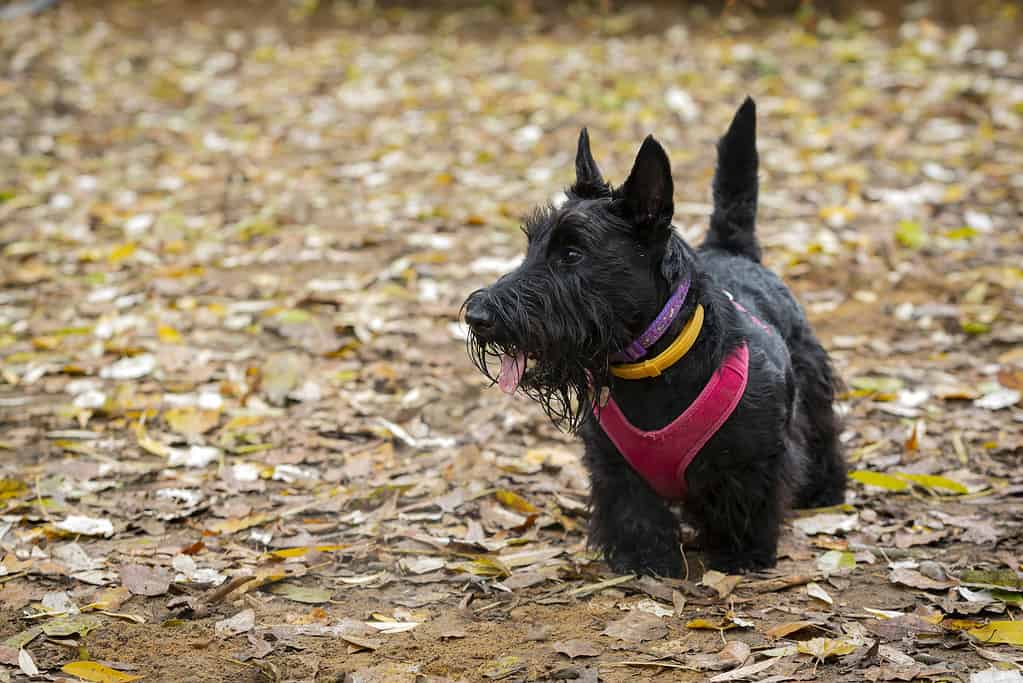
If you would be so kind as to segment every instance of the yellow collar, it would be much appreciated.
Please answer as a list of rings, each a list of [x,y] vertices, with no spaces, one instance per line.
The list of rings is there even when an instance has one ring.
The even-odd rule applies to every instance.
[[[701,330],[704,317],[704,308],[698,303],[695,311],[680,333],[668,348],[653,358],[635,363],[615,365],[610,368],[614,376],[625,379],[641,379],[659,376],[663,371],[677,362],[688,352],[695,342]]]

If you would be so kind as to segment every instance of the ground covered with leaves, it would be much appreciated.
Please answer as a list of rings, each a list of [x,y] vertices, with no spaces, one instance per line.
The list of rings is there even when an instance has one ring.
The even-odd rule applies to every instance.
[[[637,5],[607,16],[574,6],[557,14],[510,17],[500,8],[422,11],[307,4],[71,3],[0,26],[0,680],[179,681],[713,680],[1019,680],[1023,488],[1023,230],[1023,70],[1014,5],[981,5],[975,26],[945,26],[919,16],[892,24],[879,15],[756,19],[734,6],[724,15]],[[654,131],[674,160],[678,230],[695,241],[706,226],[714,141],[747,92],[760,104],[763,236],[768,260],[799,294],[847,385],[841,400],[851,475],[847,506],[792,515],[775,572],[739,577],[704,571],[698,549],[688,548],[685,581],[616,576],[584,546],[586,480],[575,441],[551,427],[535,406],[492,389],[467,362],[457,311],[466,294],[514,265],[524,247],[518,217],[569,182],[577,129],[586,124],[605,173],[620,182],[643,135]]]

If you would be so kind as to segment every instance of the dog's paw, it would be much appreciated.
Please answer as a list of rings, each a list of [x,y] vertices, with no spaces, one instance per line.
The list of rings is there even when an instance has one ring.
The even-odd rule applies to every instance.
[[[836,486],[829,489],[823,489],[803,492],[797,500],[794,507],[797,509],[812,509],[829,507],[845,503],[845,488]]]
[[[773,568],[777,561],[775,553],[711,553],[707,558],[709,568],[728,574],[739,574],[764,570]]]
[[[607,563],[614,572],[620,574],[631,574],[678,578],[682,576],[683,566],[682,556],[680,550],[673,553],[666,551],[657,555],[640,552],[620,552],[607,556]]]

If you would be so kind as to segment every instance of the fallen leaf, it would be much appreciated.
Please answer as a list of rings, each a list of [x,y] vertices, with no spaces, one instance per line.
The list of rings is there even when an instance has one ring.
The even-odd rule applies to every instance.
[[[967,487],[953,480],[943,477],[935,475],[915,474],[900,474],[896,475],[901,478],[912,482],[929,489],[939,489],[948,491],[959,494],[964,494],[969,493]]]
[[[910,548],[910,547],[930,545],[947,537],[951,532],[947,529],[943,529],[932,531],[917,531],[901,530],[895,533],[895,546],[900,549]]]
[[[255,613],[253,609],[245,609],[232,617],[219,621],[214,624],[216,634],[224,637],[228,637],[248,632],[255,626]]]
[[[807,535],[827,534],[832,535],[849,532],[857,528],[858,522],[858,514],[847,515],[835,513],[823,513],[797,519],[793,522],[793,526]]]
[[[869,632],[887,642],[895,642],[921,633],[926,634],[938,635],[944,632],[942,628],[932,621],[927,620],[915,614],[901,614],[892,618],[867,621],[864,625]]]
[[[384,634],[395,634],[413,630],[419,626],[421,622],[414,622],[394,620],[376,620],[364,622],[366,625]]]
[[[579,657],[596,657],[604,651],[591,642],[578,639],[573,639],[566,641],[559,641],[552,643],[554,651],[567,656],[572,659]]]
[[[818,558],[816,562],[817,568],[826,575],[839,574],[850,571],[855,568],[856,562],[852,553],[834,550],[825,553]]]
[[[966,569],[960,572],[959,579],[964,586],[979,588],[999,589],[1017,592],[1023,592],[1023,578],[1012,569],[987,570]]]
[[[738,681],[754,677],[778,663],[778,657],[769,659],[714,676],[708,679],[709,683],[726,683],[732,681]]]
[[[782,638],[805,629],[816,628],[820,627],[817,623],[809,621],[797,621],[793,622],[787,622],[773,627],[766,632],[767,636],[774,639]]]
[[[741,575],[726,575],[720,572],[713,570],[708,570],[704,574],[700,584],[710,588],[717,592],[719,598],[724,599],[732,592],[742,579]]]
[[[899,568],[892,571],[888,576],[890,582],[924,590],[944,590],[958,584],[958,582],[952,579],[942,580],[936,580],[928,577],[915,570],[904,568]]]
[[[321,604],[329,602],[333,593],[327,589],[312,587],[306,587],[291,583],[284,582],[274,584],[267,590],[271,593],[290,600],[306,604]]]
[[[737,618],[730,612],[718,620],[712,620],[705,618],[699,618],[691,620],[686,623],[686,628],[699,630],[703,629],[724,631],[739,627],[748,628],[753,624],[744,619]]]
[[[48,636],[57,638],[75,635],[84,636],[102,624],[103,620],[95,615],[85,614],[59,617],[47,622],[42,625],[43,632]]]
[[[972,673],[970,675],[969,683],[1023,683],[1023,674],[1018,670],[1005,670],[992,668],[983,671]]]
[[[468,573],[478,576],[491,577],[504,577],[511,576],[511,569],[497,558],[486,556],[480,556],[470,562],[453,563],[447,566],[449,569]]]
[[[831,657],[836,657],[852,653],[856,650],[856,645],[849,641],[841,639],[821,638],[816,638],[806,641],[801,641],[797,643],[797,652],[804,654],[808,654],[821,661],[825,660]]]
[[[93,661],[72,661],[61,667],[61,671],[93,683],[126,683],[144,678],[139,675],[131,675],[116,670]]]
[[[518,512],[529,514],[535,513],[539,511],[536,507],[517,494],[508,490],[500,489],[495,492],[495,496],[500,503]]]
[[[127,380],[138,379],[152,373],[156,368],[156,358],[150,354],[143,354],[136,356],[124,358],[100,370],[100,377],[118,380]]]
[[[928,243],[928,236],[919,222],[908,220],[903,220],[899,222],[895,232],[895,239],[903,246],[912,249],[919,249]]]
[[[37,637],[43,633],[42,627],[38,626],[34,626],[10,637],[3,641],[3,645],[16,649],[22,649]]]
[[[75,515],[70,515],[63,521],[55,525],[58,529],[73,534],[92,536],[100,536],[109,537],[113,535],[114,531],[112,523],[109,520]]]
[[[169,589],[172,578],[169,572],[163,569],[150,567],[138,564],[122,566],[119,571],[123,585],[134,595],[153,597],[165,594]]]
[[[28,651],[24,649],[21,649],[18,654],[18,666],[24,674],[31,677],[38,676],[40,672],[34,660]]]
[[[893,491],[900,491],[908,489],[909,485],[906,481],[894,476],[877,472],[862,470],[850,472],[849,477],[854,480],[866,485]]]
[[[812,582],[806,585],[806,591],[808,596],[825,603],[830,606],[834,604],[834,602],[830,595],[818,584],[814,582]]]
[[[686,665],[698,671],[718,671],[741,666],[750,656],[751,650],[749,646],[739,640],[732,640],[723,649],[716,653],[703,653],[687,656],[685,660]]]
[[[986,394],[973,401],[973,405],[977,407],[992,411],[998,411],[1015,405],[1021,401],[1021,392],[1014,389],[1002,388]]]
[[[214,410],[202,410],[189,406],[177,408],[171,408],[163,413],[163,418],[171,430],[184,436],[189,440],[193,440],[216,427],[219,423],[220,411]]]
[[[272,515],[262,514],[256,514],[245,517],[222,520],[214,523],[207,528],[212,532],[219,534],[232,534],[257,526],[259,526],[273,519]]]
[[[480,673],[486,678],[496,680],[504,678],[525,670],[527,668],[527,664],[523,658],[508,654],[480,667]]]
[[[982,642],[990,644],[994,643],[1009,644],[1019,647],[1023,647],[1023,621],[993,621],[981,627],[969,629],[967,633]]]
[[[623,618],[610,622],[601,633],[610,637],[619,639],[628,642],[641,642],[660,639],[667,635],[667,629],[661,618],[639,611],[631,611]]]

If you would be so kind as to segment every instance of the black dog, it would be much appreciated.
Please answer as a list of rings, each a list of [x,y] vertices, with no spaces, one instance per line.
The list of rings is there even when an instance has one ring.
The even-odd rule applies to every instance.
[[[509,393],[519,388],[540,404],[555,423],[581,432],[591,481],[590,544],[602,550],[614,571],[679,576],[682,570],[680,526],[669,505],[681,501],[683,517],[696,528],[710,566],[728,572],[774,566],[780,524],[787,506],[816,507],[841,503],[845,488],[845,467],[838,442],[839,422],[833,409],[834,381],[827,354],[814,335],[799,305],[778,277],[760,264],[761,251],[754,232],[758,186],[754,102],[747,98],[718,146],[718,164],[713,187],[714,207],[707,239],[694,251],[672,230],[673,184],[667,153],[651,135],[643,142],[627,181],[616,189],[606,183],[592,157],[585,128],[580,134],[574,183],[563,206],[541,208],[526,222],[528,248],[523,264],[487,288],[471,293],[463,308],[471,331],[468,344],[473,361],[490,379],[496,379],[487,361],[501,360],[498,382]],[[650,347],[637,349],[662,367],[635,380],[618,377],[615,363],[654,319],[670,323]],[[696,416],[697,434],[688,422],[655,452],[642,450],[695,403],[714,414]],[[635,431],[648,430],[636,453],[627,454],[626,439],[603,420],[616,407]],[[648,471],[690,449],[696,458],[670,471],[659,479]],[[672,352],[686,346],[693,330],[698,334],[683,358],[672,361]],[[630,463],[646,459],[639,472]]]

